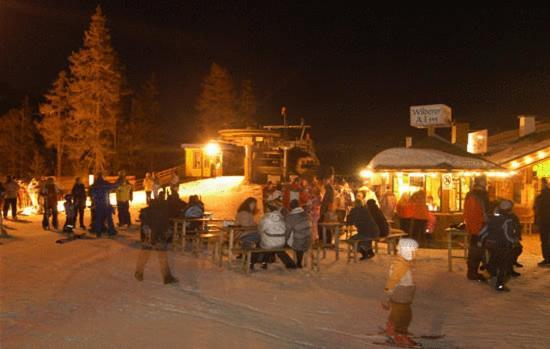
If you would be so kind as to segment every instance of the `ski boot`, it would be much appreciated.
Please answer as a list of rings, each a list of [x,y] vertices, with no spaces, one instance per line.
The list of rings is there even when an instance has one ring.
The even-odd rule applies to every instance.
[[[170,284],[175,284],[179,283],[179,280],[172,275],[171,274],[164,277],[163,282],[165,285]]]
[[[404,335],[398,334],[393,337],[393,343],[397,346],[408,348],[419,348],[423,347],[419,343],[415,342],[412,338],[407,335]]]

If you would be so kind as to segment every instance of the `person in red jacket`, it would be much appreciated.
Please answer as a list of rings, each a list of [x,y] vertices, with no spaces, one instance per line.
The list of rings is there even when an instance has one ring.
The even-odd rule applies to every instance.
[[[479,244],[480,240],[480,235],[487,227],[488,220],[489,202],[488,194],[486,188],[486,177],[476,177],[474,185],[472,189],[466,196],[464,206],[464,220],[466,228],[466,232],[470,235],[470,241],[468,257],[468,268],[467,279],[483,282],[487,281],[485,277],[479,273],[479,268],[484,256],[484,248]]]

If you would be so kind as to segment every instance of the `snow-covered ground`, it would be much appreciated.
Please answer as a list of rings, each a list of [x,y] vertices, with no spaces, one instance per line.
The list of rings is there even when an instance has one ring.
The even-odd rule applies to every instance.
[[[156,255],[151,257],[143,282],[136,281],[133,276],[139,247],[137,230],[121,231],[119,239],[81,240],[62,245],[55,244],[58,234],[41,231],[39,217],[33,216],[20,223],[7,222],[12,238],[0,238],[0,348],[9,348],[361,348],[380,347],[371,343],[381,340],[377,329],[385,324],[387,314],[379,305],[391,257],[382,254],[367,262],[348,264],[342,259],[335,263],[333,254],[329,253],[319,273],[284,270],[279,263],[246,276],[239,271],[215,267],[207,256],[196,257],[180,252],[172,252],[169,257],[174,273],[180,280],[179,286],[166,286],[162,284]],[[512,292],[498,295],[488,287],[464,280],[464,262],[458,260],[455,272],[447,272],[446,250],[419,250],[416,276],[418,288],[411,331],[416,334],[445,334],[443,339],[422,341],[427,348],[546,348],[550,342],[550,270],[535,267],[539,257],[537,236],[525,236],[526,251],[520,260],[525,264],[522,277],[509,283]],[[226,197],[257,195],[259,188],[236,185],[224,195],[203,194],[208,209],[220,216],[229,214],[240,201]]]

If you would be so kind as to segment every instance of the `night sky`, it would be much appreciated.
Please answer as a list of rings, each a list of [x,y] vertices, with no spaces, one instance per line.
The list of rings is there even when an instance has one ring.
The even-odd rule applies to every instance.
[[[550,117],[550,10],[538,8],[478,7],[460,9],[444,8],[404,8],[397,4],[390,8],[353,7],[343,2],[267,2],[199,1],[100,1],[109,22],[114,46],[126,68],[127,79],[134,88],[154,71],[160,79],[163,103],[167,116],[163,122],[175,125],[171,140],[183,143],[192,130],[179,133],[193,113],[201,82],[213,60],[227,68],[237,80],[248,78],[255,82],[263,123],[279,121],[280,105],[286,105],[291,119],[298,121],[301,116],[314,126],[314,137],[324,159],[331,159],[334,153],[348,156],[346,170],[368,160],[373,153],[389,146],[402,144],[405,135],[418,133],[408,127],[408,106],[419,104],[445,103],[452,107],[455,119],[470,122],[473,128],[488,128],[492,131],[515,127],[518,114],[534,114],[541,117]],[[0,0],[0,113],[17,103],[22,95],[29,94],[37,103],[60,70],[67,67],[67,56],[81,46],[82,37],[97,1]]]

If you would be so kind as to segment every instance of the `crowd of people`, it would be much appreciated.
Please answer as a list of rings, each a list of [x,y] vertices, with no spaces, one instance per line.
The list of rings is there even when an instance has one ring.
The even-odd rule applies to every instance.
[[[523,267],[518,259],[522,252],[521,237],[522,227],[517,216],[513,211],[514,203],[509,200],[501,200],[497,203],[491,203],[488,196],[486,177],[476,177],[474,185],[470,192],[466,196],[464,208],[464,216],[465,230],[469,235],[470,241],[467,265],[467,279],[487,283],[487,278],[483,274],[484,270],[488,272],[497,291],[510,291],[505,282],[511,277],[518,277],[522,275],[514,269]],[[535,223],[540,232],[541,246],[543,260],[537,264],[542,267],[550,267],[550,189],[546,178],[541,179],[542,189],[535,201]]]

